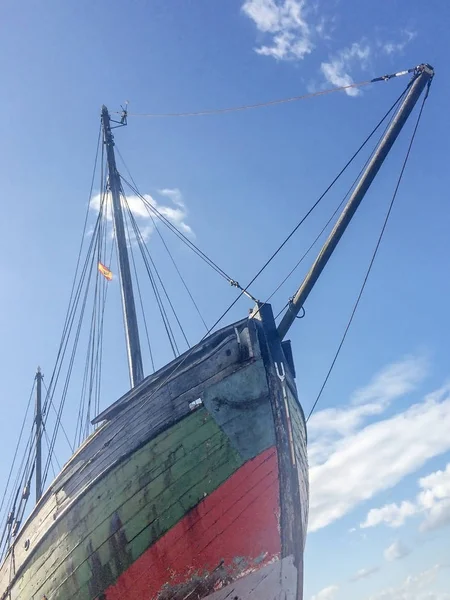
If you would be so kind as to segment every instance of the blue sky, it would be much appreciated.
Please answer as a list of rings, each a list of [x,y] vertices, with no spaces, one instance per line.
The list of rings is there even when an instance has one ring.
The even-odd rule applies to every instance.
[[[449,600],[450,574],[447,541],[450,519],[450,409],[448,343],[450,286],[447,270],[449,252],[449,83],[445,75],[449,49],[447,29],[450,5],[444,1],[270,0],[155,0],[151,2],[28,2],[4,0],[0,9],[0,46],[3,114],[0,127],[3,227],[0,235],[2,407],[0,481],[5,481],[36,365],[51,373],[63,322],[88,196],[101,104],[115,110],[127,99],[131,113],[165,113],[242,105],[282,98],[373,77],[429,61],[437,72],[401,190],[356,319],[310,427],[311,477],[311,526],[306,549],[306,600]],[[330,181],[407,84],[404,78],[363,88],[361,94],[340,93],[301,102],[224,115],[179,119],[130,118],[128,128],[117,132],[116,141],[142,192],[150,195],[178,223],[190,227],[198,244],[240,283],[248,281]],[[307,316],[291,330],[301,401],[308,412],[323,380],[351,310],[385,214],[411,131],[410,121],[306,306]],[[330,195],[251,289],[255,297],[266,298],[316,236],[356,174],[354,169]],[[209,324],[235,297],[235,292],[175,242],[172,249]],[[128,385],[117,284],[112,282],[107,323],[103,407],[116,399]],[[159,366],[171,357],[149,296],[151,335]],[[193,341],[203,334],[202,326],[184,299],[178,308]],[[295,290],[307,264],[272,298],[276,312]],[[73,431],[77,412],[76,392],[69,399],[63,424]],[[228,318],[243,317],[251,304],[242,298]],[[168,287],[173,294],[180,292],[179,284],[167,266]],[[165,264],[153,232],[148,235],[156,256]],[[68,456],[61,442],[61,460]]]

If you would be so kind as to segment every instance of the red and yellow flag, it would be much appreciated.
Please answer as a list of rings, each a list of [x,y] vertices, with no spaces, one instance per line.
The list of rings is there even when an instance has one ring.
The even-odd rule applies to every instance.
[[[111,271],[104,265],[100,262],[98,262],[98,269],[101,274],[109,281],[111,281],[113,277],[113,275]]]

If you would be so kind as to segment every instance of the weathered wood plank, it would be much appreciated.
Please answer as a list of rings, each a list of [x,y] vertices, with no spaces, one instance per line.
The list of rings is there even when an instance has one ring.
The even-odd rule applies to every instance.
[[[150,600],[156,598],[172,598],[197,597],[195,588],[198,582],[203,589],[219,583],[221,578],[235,578],[255,566],[261,567],[279,556],[280,548],[279,523],[277,516],[279,508],[277,461],[275,449],[271,448],[243,466],[229,479],[203,501],[133,564],[106,593],[106,600],[119,600],[125,598],[136,600]]]
[[[141,523],[152,523],[156,514],[161,520],[174,502],[192,486],[189,482],[207,479],[205,488],[208,492],[215,483],[213,466],[226,458],[228,469],[235,470],[241,462],[211,417],[202,409],[187,417],[192,434],[185,439],[183,421],[172,435],[164,436],[163,443],[170,444],[151,474],[148,469],[152,456],[157,456],[161,449],[158,445],[158,440],[152,440],[146,449],[134,454],[128,462],[127,468],[123,465],[120,473],[112,472],[82,500],[74,515],[68,513],[54,533],[45,540],[43,549],[59,548],[54,562],[46,569],[37,561],[29,566],[18,589],[39,589],[50,576],[57,588],[59,577],[65,578],[65,570],[60,568],[60,576],[56,575],[59,568],[65,565],[73,552],[82,550],[81,556],[71,562],[79,566],[89,558],[89,544],[95,552],[114,535],[111,529],[111,520],[116,515],[126,529],[132,527],[142,529]],[[117,481],[125,477],[130,487],[131,494],[122,495],[123,491],[116,488]],[[63,553],[58,533],[67,529],[71,532],[66,538],[67,553]],[[102,502],[107,494],[111,495],[110,514],[105,513],[107,506]],[[110,547],[106,545],[105,563],[111,560]],[[206,446],[210,439],[215,439],[210,452]],[[131,530],[127,535],[131,540],[134,534]],[[173,455],[176,449],[181,449],[178,456]],[[200,443],[196,444],[196,436],[200,437]],[[168,526],[174,524],[167,520]],[[170,480],[174,482],[168,486]]]
[[[107,528],[111,517],[123,504],[141,492],[146,496],[146,488],[169,468],[167,461],[177,444],[176,440],[182,440],[185,452],[195,455],[200,461],[205,452],[205,445],[209,444],[208,448],[215,448],[220,441],[221,434],[213,425],[212,419],[202,424],[204,418],[197,411],[135,453],[131,459],[118,466],[104,481],[93,487],[61,521],[55,531],[42,546],[39,557],[34,561],[33,568],[29,568],[26,575],[21,580],[22,586],[27,585],[29,578],[37,581],[35,571],[45,576],[57,563],[65,561],[76,547],[81,545],[91,537],[96,535],[96,529],[106,523]],[[76,545],[74,545],[74,534],[76,530],[83,532],[75,537]]]
[[[216,342],[205,344],[203,349],[198,347],[188,369],[185,364],[182,371],[155,394],[155,378],[151,378],[153,387],[149,392],[144,386],[140,386],[141,396],[132,393],[133,399],[124,402],[116,417],[99,430],[84,444],[67,465],[50,490],[46,493],[39,506],[20,533],[16,541],[15,552],[15,563],[17,571],[25,564],[33,550],[24,551],[25,540],[44,535],[58,517],[95,479],[146,441],[189,413],[189,402],[202,394],[205,387],[230,374],[235,370],[245,366],[241,364],[243,341],[237,339],[235,329],[233,325],[217,333],[215,338]],[[7,560],[0,569],[0,591],[8,586],[11,577]],[[258,348],[247,350],[246,356],[258,356]],[[167,373],[172,366],[168,365],[163,371]],[[243,336],[250,344],[250,336]],[[242,328],[242,323],[237,325]]]

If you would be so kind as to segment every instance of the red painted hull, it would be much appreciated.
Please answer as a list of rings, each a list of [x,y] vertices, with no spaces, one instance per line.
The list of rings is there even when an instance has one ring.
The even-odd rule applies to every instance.
[[[185,598],[187,594],[191,600],[205,597],[221,587],[279,558],[281,549],[279,517],[280,510],[277,449],[272,447],[246,463],[223,484],[200,503],[131,565],[105,593],[106,600],[144,600]]]

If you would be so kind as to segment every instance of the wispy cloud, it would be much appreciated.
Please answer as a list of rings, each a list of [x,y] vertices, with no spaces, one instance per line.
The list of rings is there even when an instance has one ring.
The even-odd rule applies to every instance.
[[[336,585],[332,585],[325,588],[320,591],[315,595],[311,597],[311,600],[334,600],[335,597],[340,587]]]
[[[431,568],[416,575],[409,575],[399,587],[393,587],[387,588],[378,593],[370,596],[367,600],[450,600],[450,593],[444,592],[439,592],[431,589],[435,582],[439,573],[443,567],[438,564]]]
[[[246,0],[241,9],[254,23],[259,31],[268,38],[268,43],[254,49],[258,54],[272,57],[278,60],[299,60],[311,53],[314,47],[312,40],[312,30],[305,17],[305,0]]]
[[[330,57],[329,62],[322,62],[320,68],[323,75],[327,81],[336,86],[348,86],[354,83],[351,73],[355,67],[363,70],[367,68],[369,58],[371,54],[371,47],[366,43],[359,43],[355,42],[349,47],[345,48],[336,54]],[[362,92],[357,88],[349,88],[344,91],[350,96],[357,96]]]
[[[427,361],[422,357],[407,357],[402,360],[387,366],[372,378],[369,384],[355,391],[351,397],[348,405],[338,408],[330,408],[319,411],[312,416],[309,422],[308,427],[310,442],[308,451],[310,464],[315,466],[325,461],[334,450],[339,439],[356,432],[367,419],[382,414],[394,400],[414,390],[425,377],[428,369]]]
[[[185,205],[182,196],[181,191],[177,188],[164,188],[158,190],[158,194],[167,197],[175,204],[185,209]]]
[[[404,30],[401,32],[402,40],[400,41],[393,41],[379,42],[379,46],[380,46],[384,54],[390,55],[400,53],[402,53],[404,49],[417,35],[417,33],[410,30]]]
[[[410,550],[403,544],[402,544],[400,540],[397,540],[385,549],[384,554],[385,559],[390,562],[403,558],[410,554]]]
[[[180,231],[185,234],[194,237],[194,233],[191,227],[186,222],[188,213],[183,200],[182,194],[178,188],[167,188],[158,190],[158,194],[170,200],[173,205],[159,202],[152,196],[148,193],[143,195],[147,203],[151,205]],[[154,228],[150,215],[151,213],[142,199],[135,195],[127,195],[126,200],[122,197],[122,204],[123,208],[129,207],[130,211],[139,223],[139,229],[144,240],[148,240]],[[106,200],[106,206],[104,210],[108,221],[112,222],[112,204],[111,195],[107,193]],[[102,198],[100,194],[96,194],[91,199],[90,204],[91,210],[99,211]],[[153,215],[154,220],[158,218]]]
[[[349,581],[354,582],[369,578],[371,575],[379,571],[379,567],[378,566],[374,566],[374,567],[360,569]]]
[[[326,81],[336,86],[347,86],[354,83],[353,75],[355,71],[359,72],[367,70],[371,61],[382,54],[387,55],[391,55],[402,53],[404,49],[416,36],[415,32],[408,30],[402,30],[400,41],[381,41],[369,43],[367,39],[359,42],[355,42],[342,50],[331,55],[328,60],[321,63],[320,70]],[[355,97],[362,93],[358,88],[349,88],[346,91],[347,95]],[[317,87],[317,84],[310,84],[312,86]]]
[[[450,524],[450,462],[444,470],[439,470],[419,479],[418,484],[421,490],[417,495],[415,501],[404,501],[400,504],[389,504],[379,508],[370,509],[365,520],[361,525],[361,529],[384,524],[394,528],[402,526],[408,518],[419,514],[423,517],[420,527],[422,531],[434,530]]]

